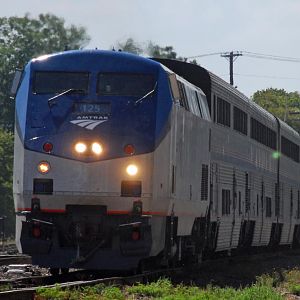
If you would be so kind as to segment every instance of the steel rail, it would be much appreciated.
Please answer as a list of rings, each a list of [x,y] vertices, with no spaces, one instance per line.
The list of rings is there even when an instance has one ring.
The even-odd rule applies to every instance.
[[[88,286],[93,286],[101,283],[107,285],[129,285],[140,282],[144,283],[148,281],[154,280],[160,277],[174,275],[179,272],[182,272],[183,268],[176,268],[172,269],[166,269],[149,272],[144,273],[131,276],[121,277],[115,277],[105,278],[90,280],[82,280],[70,282],[66,282],[58,284],[47,285],[43,285],[43,287],[50,288],[55,287],[59,287],[63,289],[69,288],[70,289]],[[31,300],[34,298],[36,291],[38,287],[23,288],[16,290],[12,290],[0,292],[0,299],[21,300]]]

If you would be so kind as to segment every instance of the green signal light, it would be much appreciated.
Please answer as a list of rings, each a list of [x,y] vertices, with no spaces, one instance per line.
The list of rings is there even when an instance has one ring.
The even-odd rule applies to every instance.
[[[281,155],[280,152],[274,152],[273,151],[272,156],[274,159],[279,159]]]

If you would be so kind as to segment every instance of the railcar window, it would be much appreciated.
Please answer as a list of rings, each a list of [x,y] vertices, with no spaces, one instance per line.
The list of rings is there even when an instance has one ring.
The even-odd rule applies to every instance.
[[[196,103],[197,101],[196,95],[195,94],[195,90],[187,86],[184,86],[184,87],[186,94],[189,107],[191,112],[198,116],[202,116],[201,115],[199,108]]]
[[[195,97],[197,107],[199,111],[199,115],[202,119],[203,115],[202,110],[200,102],[201,102],[201,97],[200,99],[196,90],[195,93],[196,99]]]
[[[89,73],[83,72],[50,72],[38,71],[34,73],[33,88],[33,93],[38,94],[45,94],[60,93],[67,90],[72,89],[77,90],[73,92],[75,93],[88,93],[89,78]]]
[[[154,89],[155,84],[153,76],[148,74],[122,73],[100,73],[98,76],[97,88],[97,92],[99,95],[124,96],[130,96],[139,97],[143,96],[149,92]]]
[[[186,93],[184,86],[184,84],[182,82],[178,81],[179,90],[180,98],[180,105],[185,108],[185,109],[189,111],[190,110],[188,101]]]
[[[210,120],[210,115],[207,102],[206,96],[198,91],[196,93],[198,101],[198,103],[200,106],[200,110],[202,118],[206,120]]]
[[[277,145],[276,138],[276,132],[261,123],[255,119],[251,117],[251,138],[261,143],[270,148],[275,150]]]
[[[201,97],[200,99],[196,90],[195,92],[196,100],[196,104],[197,106],[201,117],[203,117],[203,115],[200,102]]]
[[[173,98],[174,99],[176,103],[178,103],[180,98],[179,91],[178,82],[176,78],[176,75],[174,74],[170,74],[169,76],[169,80],[170,88]]]
[[[218,97],[217,98],[217,123],[222,124],[228,127],[230,127],[230,103]]]
[[[248,121],[248,117],[246,113],[240,109],[236,107],[234,107],[234,117],[233,115],[234,121],[234,130],[238,131],[243,134],[246,135],[247,135],[248,130],[247,125]]]
[[[222,189],[222,215],[230,215],[230,190],[226,189]]]
[[[283,136],[281,136],[281,152],[290,158],[297,162],[299,162],[299,146]]]
[[[271,217],[272,215],[271,199],[270,197],[266,197],[266,217]]]
[[[213,122],[216,122],[216,97],[214,94],[213,99]]]

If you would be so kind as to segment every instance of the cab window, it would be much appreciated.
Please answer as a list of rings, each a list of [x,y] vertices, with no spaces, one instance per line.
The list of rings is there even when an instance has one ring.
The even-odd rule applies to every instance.
[[[74,93],[88,93],[89,77],[89,73],[85,72],[52,72],[38,71],[34,73],[33,86],[33,94],[45,94],[60,93],[72,89],[74,90]]]
[[[149,92],[154,89],[155,83],[152,75],[144,74],[120,73],[101,73],[98,75],[97,90],[98,95],[124,96],[131,96],[138,97],[143,96]]]

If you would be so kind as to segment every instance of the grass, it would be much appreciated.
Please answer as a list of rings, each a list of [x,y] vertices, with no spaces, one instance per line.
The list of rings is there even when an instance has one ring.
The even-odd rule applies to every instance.
[[[173,286],[169,279],[159,279],[158,281],[147,284],[138,284],[133,286],[121,288],[116,286],[110,286],[98,285],[91,287],[82,288],[74,290],[63,290],[59,287],[51,288],[41,288],[37,290],[37,294],[34,300],[57,300],[61,299],[66,300],[79,300],[83,299],[88,300],[138,300],[142,299],[177,300],[184,300],[188,299],[193,300],[282,300],[284,299],[272,286],[259,283],[243,289],[223,288],[208,286],[205,290],[194,286],[187,286],[181,285]]]
[[[287,293],[291,293],[296,295],[300,295],[300,269],[293,269],[286,271],[275,271],[271,274],[267,274],[257,277],[256,283],[245,288],[234,289],[230,287],[222,288],[210,285],[203,289],[195,286],[173,285],[170,280],[162,278],[155,282],[144,284],[138,284],[121,288],[117,286],[107,286],[100,284],[90,287],[80,288],[72,290],[63,290],[59,287],[49,288],[39,288],[36,293],[35,300],[82,300],[150,300],[154,299],[165,300],[253,300],[281,300],[285,299],[283,295]]]
[[[51,288],[44,288],[42,287],[37,289],[36,293],[35,300],[82,300],[80,299],[89,300],[125,300],[125,296],[120,288],[115,286],[106,286],[102,284],[98,284],[98,285],[70,290],[71,289],[62,289],[58,286]]]
[[[0,292],[2,292],[7,291],[12,289],[12,287],[9,283],[7,284],[1,284],[0,287]]]
[[[166,279],[160,279],[156,282],[153,282],[145,285],[143,284],[138,284],[131,287],[127,287],[126,289],[127,293],[135,295],[152,297],[153,298],[157,298],[165,296],[171,293],[173,287],[170,281]]]
[[[164,279],[157,282],[146,285],[142,285],[140,284],[126,289],[128,293],[134,296],[132,299],[144,299],[145,295],[151,299],[170,300],[184,300],[188,299],[193,300],[221,300],[219,299],[228,300],[268,300],[266,299],[275,300],[282,300],[283,298],[273,288],[266,286],[262,286],[258,284],[244,289],[223,288],[208,286],[205,290],[193,286],[189,287],[181,285],[173,286],[168,279]]]
[[[299,296],[300,294],[300,270],[296,268],[291,270],[283,272],[284,280],[282,284],[279,286],[283,289],[291,293]]]

